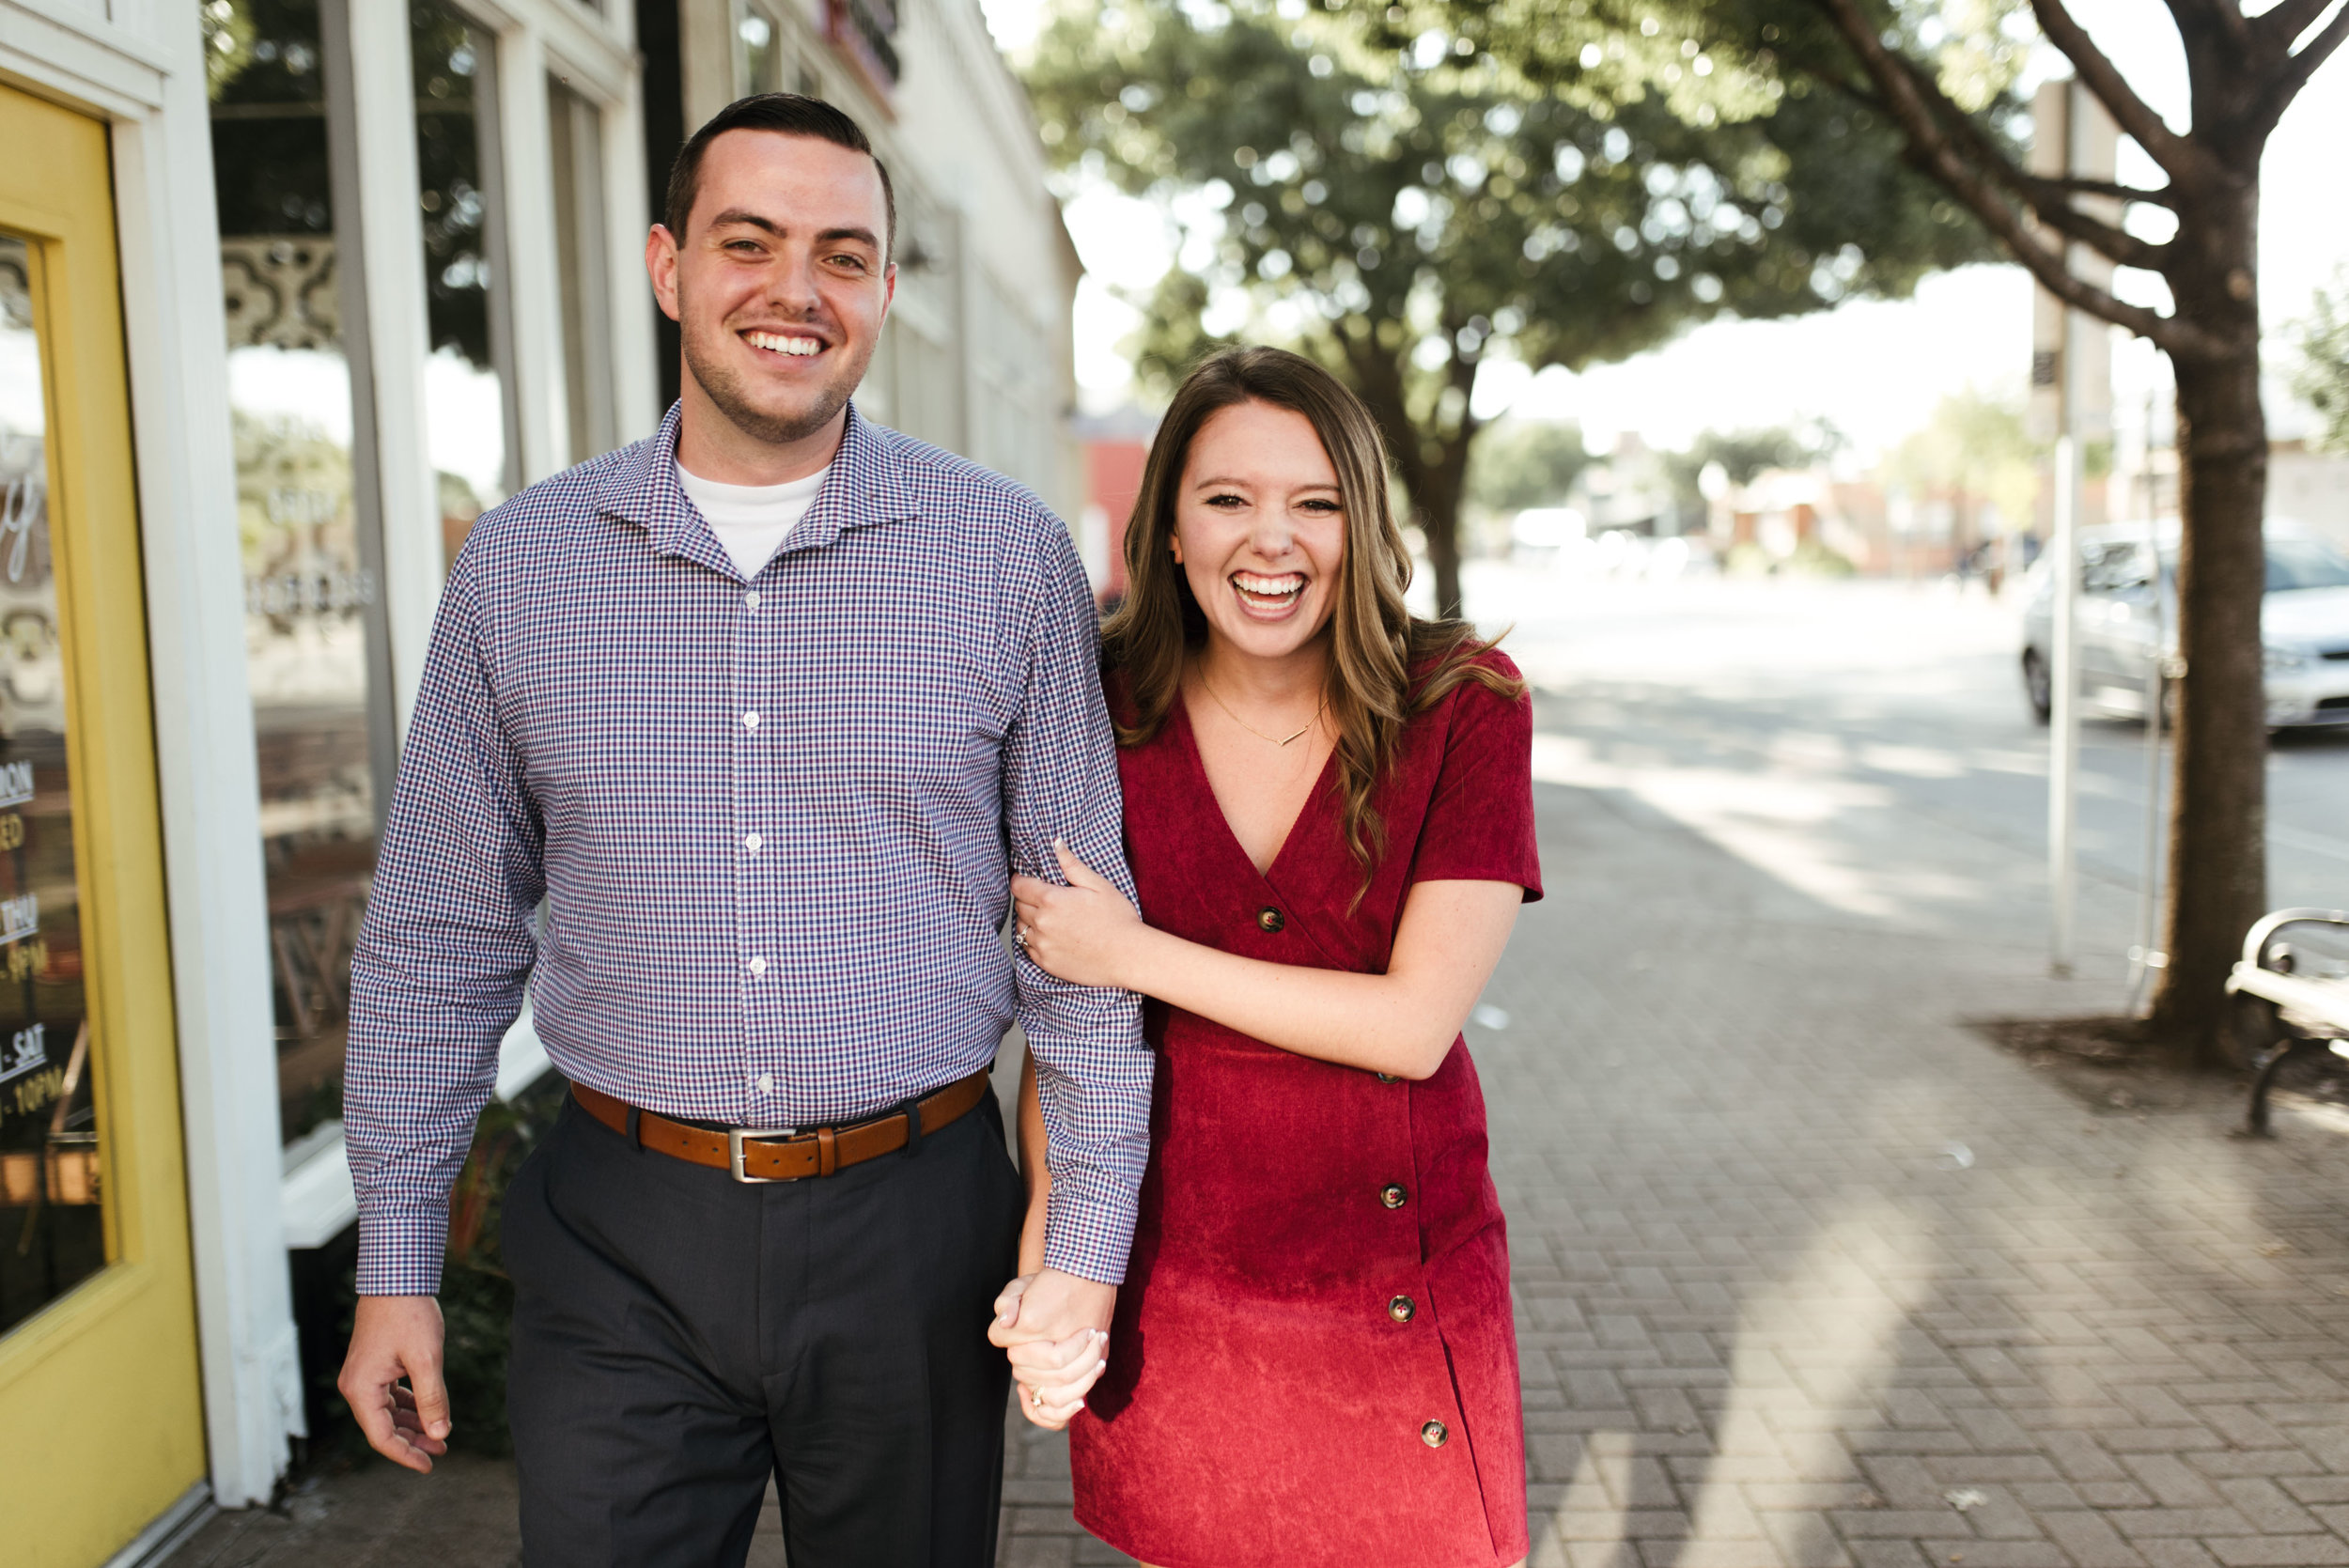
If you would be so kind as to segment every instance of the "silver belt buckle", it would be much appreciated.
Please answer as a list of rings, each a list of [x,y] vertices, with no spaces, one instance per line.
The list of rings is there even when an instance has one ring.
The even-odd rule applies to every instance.
[[[729,1128],[726,1133],[732,1177],[736,1182],[747,1185],[774,1185],[801,1179],[795,1177],[763,1177],[747,1174],[745,1168],[744,1140],[748,1138],[791,1137],[796,1135],[796,1127],[777,1127],[761,1129]]]

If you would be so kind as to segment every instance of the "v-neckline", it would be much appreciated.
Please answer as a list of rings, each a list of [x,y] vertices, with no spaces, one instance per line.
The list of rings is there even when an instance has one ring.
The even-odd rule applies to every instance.
[[[1315,809],[1336,764],[1336,746],[1332,747],[1270,860],[1260,869],[1237,835],[1205,765],[1185,691],[1178,682],[1173,703],[1179,719],[1183,745],[1196,780],[1213,807],[1217,822],[1223,828],[1225,841],[1252,876],[1268,888],[1273,886],[1272,877],[1299,839],[1299,830]]]

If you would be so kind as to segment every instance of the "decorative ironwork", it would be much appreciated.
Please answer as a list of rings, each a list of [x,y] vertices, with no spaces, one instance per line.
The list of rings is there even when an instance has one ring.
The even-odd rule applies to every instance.
[[[229,348],[268,346],[290,349],[335,349],[341,345],[335,241],[331,237],[298,235],[224,238],[221,243],[224,297]]]

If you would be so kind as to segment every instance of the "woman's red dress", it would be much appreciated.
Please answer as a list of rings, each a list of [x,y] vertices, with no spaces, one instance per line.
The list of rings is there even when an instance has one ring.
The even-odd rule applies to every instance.
[[[1071,1428],[1077,1518],[1101,1539],[1158,1568],[1494,1568],[1528,1554],[1523,1435],[1504,1224],[1487,1168],[1485,1103],[1463,1041],[1426,1081],[1399,1080],[1285,1052],[1186,1012],[1151,1002],[1145,1027],[1158,1054],[1152,1146],[1133,1253],[1112,1332],[1110,1368]],[[1408,890],[1418,880],[1498,880],[1540,896],[1530,782],[1531,708],[1469,681],[1408,723],[1395,767],[1375,796],[1389,847],[1358,906],[1361,868],[1344,844],[1332,762],[1268,871],[1259,875],[1220,813],[1179,698],[1151,742],[1121,752],[1128,855],[1147,920],[1188,939],[1284,964],[1382,973]],[[1111,704],[1131,719],[1122,681],[1111,680]]]

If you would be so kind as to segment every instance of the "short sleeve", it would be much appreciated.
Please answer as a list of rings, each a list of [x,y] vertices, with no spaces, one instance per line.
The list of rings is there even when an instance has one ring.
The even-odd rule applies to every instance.
[[[1532,710],[1530,694],[1509,699],[1470,678],[1450,697],[1450,722],[1443,753],[1413,859],[1409,881],[1469,880],[1513,882],[1524,888],[1527,903],[1542,898],[1531,778]],[[1478,661],[1514,677],[1517,670],[1505,657],[1492,652]]]

